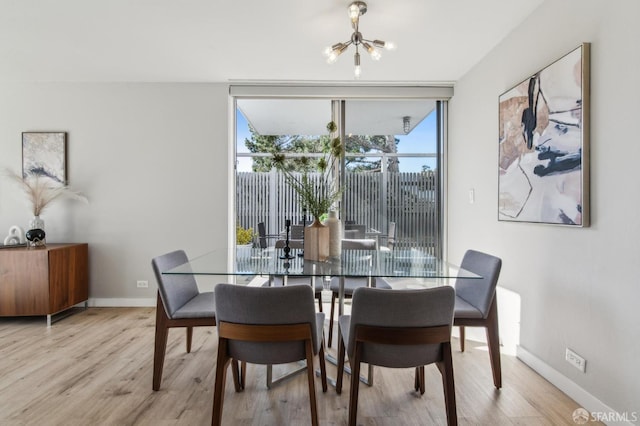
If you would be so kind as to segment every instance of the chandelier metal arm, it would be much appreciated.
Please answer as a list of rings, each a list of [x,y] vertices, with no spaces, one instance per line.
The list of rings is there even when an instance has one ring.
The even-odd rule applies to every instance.
[[[367,12],[367,4],[362,1],[353,1],[348,8],[349,16],[351,20],[351,24],[353,31],[351,39],[345,42],[337,43],[324,51],[327,58],[327,62],[332,63],[337,61],[338,56],[344,52],[349,46],[353,44],[356,50],[354,57],[354,74],[357,79],[360,75],[361,71],[360,66],[359,44],[363,46],[374,60],[379,60],[381,56],[380,52],[375,48],[385,48],[390,49],[394,48],[393,44],[378,39],[370,40],[363,37],[359,30],[359,18]]]

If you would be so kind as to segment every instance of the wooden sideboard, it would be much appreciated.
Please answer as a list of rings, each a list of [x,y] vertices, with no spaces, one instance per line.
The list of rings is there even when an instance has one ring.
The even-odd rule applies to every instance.
[[[52,315],[70,308],[77,304],[88,300],[88,243],[79,244],[49,244],[41,248],[12,248],[0,249],[0,316],[47,316],[47,324],[50,325]]]

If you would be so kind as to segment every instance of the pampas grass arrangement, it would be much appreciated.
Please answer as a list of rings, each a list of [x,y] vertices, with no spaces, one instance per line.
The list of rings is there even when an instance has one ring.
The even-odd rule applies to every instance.
[[[58,184],[47,178],[36,174],[27,174],[24,178],[11,170],[7,170],[7,176],[12,180],[16,182],[25,193],[31,206],[31,209],[34,216],[38,216],[54,201],[58,199],[65,198],[73,199],[87,203],[88,199],[80,193],[71,189],[69,186]]]

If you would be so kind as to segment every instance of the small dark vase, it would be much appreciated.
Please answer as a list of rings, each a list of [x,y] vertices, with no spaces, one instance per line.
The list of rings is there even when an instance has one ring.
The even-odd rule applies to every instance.
[[[35,216],[30,222],[30,229],[24,234],[29,243],[29,247],[40,247],[45,246],[46,242],[45,238],[46,234],[44,230],[44,222],[39,216]]]
[[[30,246],[35,246],[33,247],[41,246],[45,246],[45,239],[46,235],[44,229],[35,228],[37,229],[31,229],[27,231],[25,235],[27,240],[30,242]]]

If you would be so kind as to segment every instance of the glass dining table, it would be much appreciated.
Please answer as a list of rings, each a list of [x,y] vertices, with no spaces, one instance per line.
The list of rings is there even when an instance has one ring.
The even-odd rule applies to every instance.
[[[243,248],[218,249],[193,258],[184,264],[163,272],[163,274],[213,275],[231,277],[225,282],[234,281],[239,277],[263,277],[273,282],[273,277],[282,277],[285,286],[289,277],[308,277],[312,280],[321,279],[328,290],[328,280],[334,277],[340,278],[338,298],[339,304],[339,315],[343,315],[344,303],[344,278],[368,278],[371,285],[375,287],[375,278],[384,278],[390,280],[393,288],[393,282],[401,282],[395,287],[407,289],[407,282],[415,281],[409,288],[416,288],[450,284],[453,279],[479,279],[483,277],[448,262],[436,258],[425,249],[414,248],[387,250],[343,250],[339,258],[332,258],[325,261],[311,261],[299,256],[302,250],[292,249],[289,258],[285,258],[285,251],[281,248]]]
[[[272,277],[276,276],[289,277],[304,276],[321,278],[326,277],[407,278],[448,280],[452,278],[469,279],[478,279],[482,277],[448,262],[443,261],[429,254],[427,250],[418,248],[386,250],[356,250],[344,249],[339,258],[331,258],[325,261],[311,261],[297,255],[300,250],[292,249],[288,259],[284,258],[284,249],[239,248],[235,249],[218,249],[190,259],[187,263],[163,272],[165,274],[211,275],[222,276],[253,276]]]
[[[300,250],[293,249],[285,259],[285,250],[281,248],[237,248],[214,250],[191,259],[186,263],[161,273],[166,274],[183,274],[226,277],[223,282],[236,282],[239,278],[244,277],[243,282],[258,283],[253,285],[262,285],[267,281],[274,283],[273,277],[281,277],[285,286],[290,277],[309,277],[311,285],[315,288],[315,280],[322,279],[324,290],[329,291],[330,278],[339,277],[338,314],[343,315],[345,297],[344,288],[345,278],[367,278],[370,286],[375,286],[375,278],[385,278],[393,288],[423,288],[444,285],[451,285],[455,279],[481,279],[482,277],[448,262],[440,260],[428,253],[427,249],[413,248],[388,250],[343,250],[339,258],[332,258],[326,261],[313,261],[302,258]],[[373,371],[369,367],[369,377],[363,380],[367,385],[372,383]],[[267,382],[268,388],[273,384],[269,368]],[[251,280],[247,278],[260,278]]]

